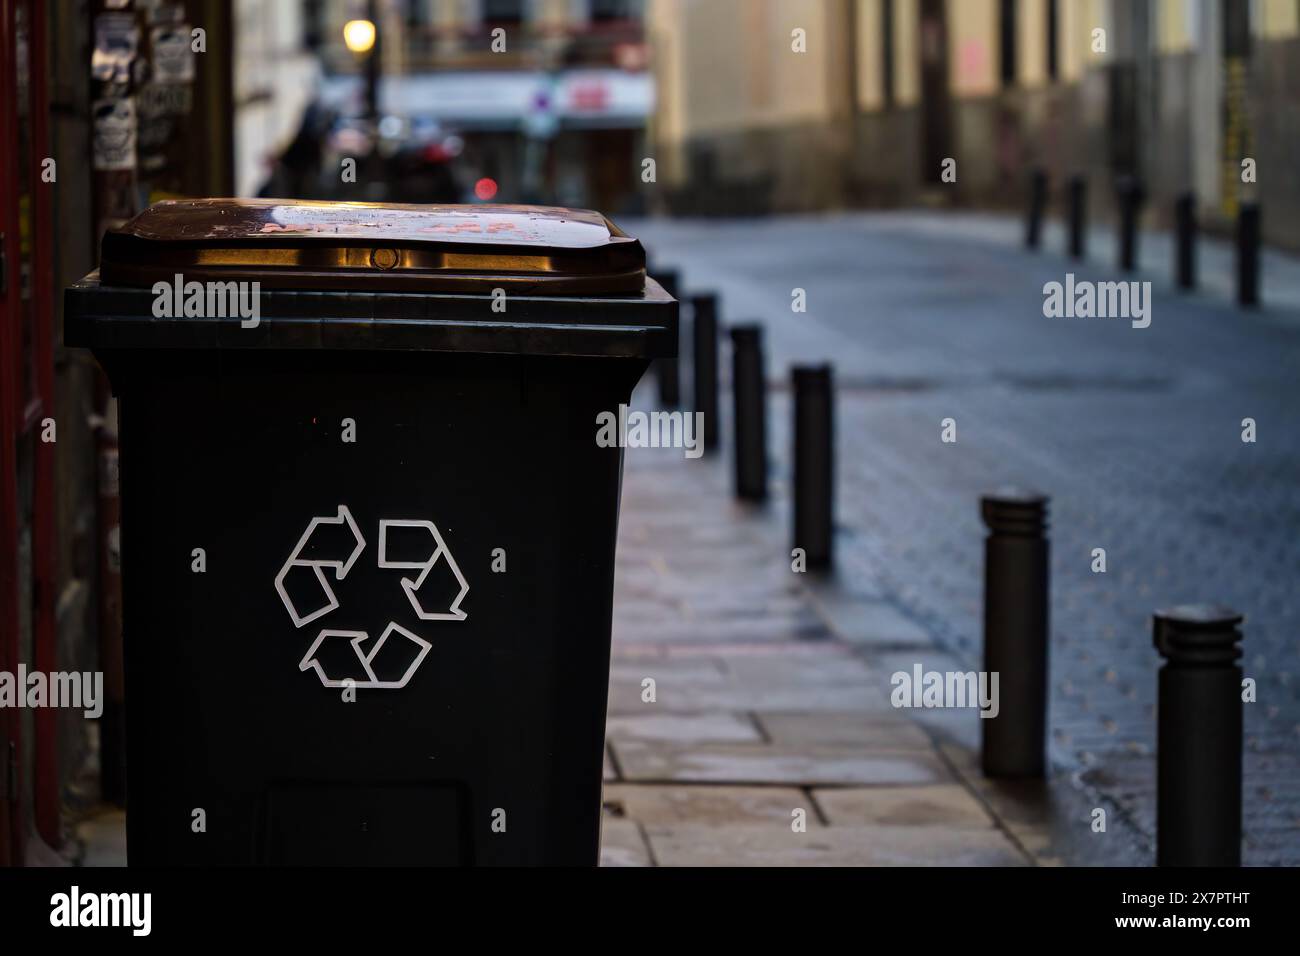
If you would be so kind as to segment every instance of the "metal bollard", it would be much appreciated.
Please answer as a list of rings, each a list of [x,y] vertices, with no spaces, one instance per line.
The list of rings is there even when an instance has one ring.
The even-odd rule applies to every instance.
[[[766,385],[761,325],[752,324],[732,327],[730,331],[733,347],[733,369],[735,484],[735,495],[742,500],[760,502],[767,498],[766,421]]]
[[[990,532],[985,543],[984,614],[984,665],[992,688],[992,674],[998,674],[998,716],[979,719],[982,733],[982,769],[986,777],[1044,778],[1045,774],[1046,721],[1049,631],[1049,545],[1046,535],[1048,497],[1033,492],[1010,489],[981,497],[981,515]]]
[[[827,570],[833,565],[834,419],[834,396],[831,365],[792,368],[794,444],[793,456],[794,472],[793,547],[803,549],[808,570]]]
[[[678,356],[656,359],[654,363],[658,387],[660,407],[670,409],[680,406],[680,352]],[[676,270],[663,270],[653,276],[670,296],[679,299],[679,276]]]
[[[1126,271],[1133,271],[1136,267],[1138,256],[1138,220],[1144,199],[1144,189],[1134,176],[1122,176],[1117,183],[1117,194],[1120,215],[1119,230],[1119,267]]]
[[[1239,665],[1242,615],[1223,607],[1190,604],[1156,612],[1153,619],[1154,644],[1166,661],[1159,671],[1157,742],[1157,866],[1240,866],[1241,858],[1242,770],[1243,736],[1242,670]]]
[[[1176,240],[1175,252],[1176,258],[1175,265],[1177,287],[1184,289],[1193,289],[1196,285],[1196,254],[1197,222],[1196,201],[1194,193],[1187,192],[1180,195],[1176,201],[1175,210]]]
[[[1048,177],[1046,172],[1040,168],[1035,168],[1031,174],[1029,194],[1029,201],[1026,234],[1026,247],[1035,250],[1040,247],[1042,219],[1047,196]]]
[[[1237,243],[1237,297],[1241,306],[1257,306],[1259,302],[1259,258],[1261,231],[1261,209],[1256,203],[1242,203],[1238,211],[1236,235]]]
[[[1069,255],[1076,259],[1082,259],[1086,254],[1086,233],[1087,209],[1086,205],[1087,183],[1084,176],[1074,176],[1068,181]]]
[[[713,293],[697,294],[692,298],[693,326],[693,396],[694,410],[702,415],[703,431],[703,447],[706,452],[716,451],[719,446],[718,411],[718,364],[717,295]]]

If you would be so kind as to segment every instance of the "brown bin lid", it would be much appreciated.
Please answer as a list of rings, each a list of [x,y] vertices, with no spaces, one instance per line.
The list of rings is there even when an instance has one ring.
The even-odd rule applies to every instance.
[[[645,284],[645,257],[642,245],[596,211],[513,205],[426,205],[262,199],[199,199],[159,201],[103,238],[100,274],[105,286],[148,287],[182,273],[185,281],[236,280],[260,281],[267,288],[488,293],[498,286],[513,294],[640,294]]]

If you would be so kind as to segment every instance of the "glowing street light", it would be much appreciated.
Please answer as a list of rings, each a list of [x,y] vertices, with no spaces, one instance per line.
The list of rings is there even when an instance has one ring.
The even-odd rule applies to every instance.
[[[360,19],[348,21],[344,26],[343,31],[345,46],[355,54],[363,54],[369,52],[374,46],[376,35],[375,25],[371,20]]]

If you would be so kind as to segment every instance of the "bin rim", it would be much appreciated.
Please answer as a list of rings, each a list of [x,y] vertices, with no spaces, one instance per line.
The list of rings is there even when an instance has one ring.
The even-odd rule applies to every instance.
[[[510,295],[632,294],[642,290],[646,274],[644,248],[599,212],[571,208],[516,205],[411,204],[270,199],[163,199],[103,236],[100,269],[105,285],[148,288],[182,274],[186,281],[257,281],[264,288],[469,292],[505,288]]]
[[[542,295],[507,297],[504,312],[494,311],[492,295],[460,292],[390,292],[266,289],[258,293],[259,313],[255,327],[233,314],[217,317],[158,316],[154,311],[158,297],[152,289],[104,285],[95,271],[65,290],[64,345],[102,352],[130,350],[315,350],[400,351],[649,359],[677,356],[679,303],[652,278],[647,278],[641,293],[596,297],[588,295]]]

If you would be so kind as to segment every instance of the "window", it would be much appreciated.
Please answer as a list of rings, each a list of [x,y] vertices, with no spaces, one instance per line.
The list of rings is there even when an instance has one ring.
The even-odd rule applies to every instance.
[[[881,7],[882,71],[882,94],[885,107],[892,107],[895,101],[894,68],[894,0],[882,0]]]
[[[432,0],[407,0],[406,7],[406,20],[409,27],[418,28],[427,26],[431,23],[432,7]]]
[[[1000,33],[1000,75],[1001,85],[1005,88],[1015,85],[1017,78],[1016,42],[1017,38],[1017,7],[1016,0],[1001,0],[999,17]]]
[[[524,0],[482,0],[482,17],[485,22],[512,24],[522,23],[524,19]]]
[[[302,9],[303,46],[308,50],[314,51],[320,48],[324,35],[323,0],[303,0]]]
[[[589,19],[593,22],[603,22],[634,19],[639,19],[642,15],[642,0],[589,0]]]
[[[1246,57],[1250,55],[1251,39],[1251,5],[1247,3],[1224,3],[1222,10],[1223,19],[1224,55],[1228,58]]]

